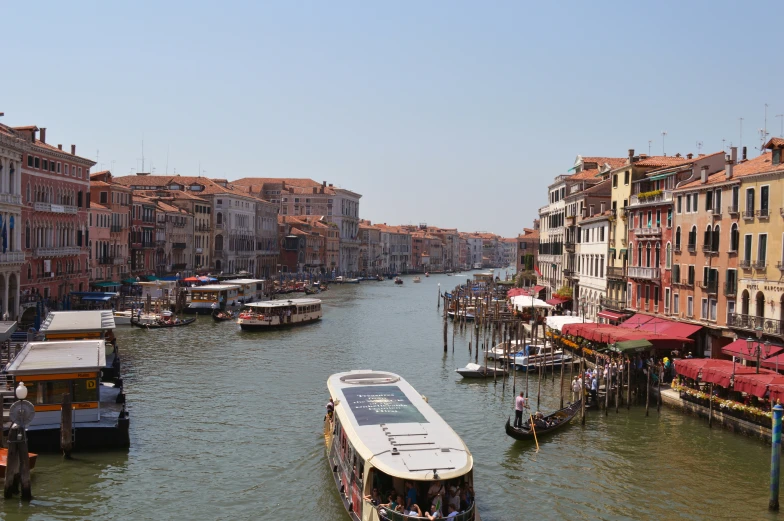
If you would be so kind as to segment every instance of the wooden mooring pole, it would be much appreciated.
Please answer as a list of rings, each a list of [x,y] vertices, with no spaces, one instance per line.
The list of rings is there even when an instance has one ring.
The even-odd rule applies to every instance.
[[[443,325],[443,333],[444,353],[447,353],[448,349],[448,324],[446,320],[444,320]]]
[[[71,459],[71,452],[73,448],[73,438],[72,421],[73,417],[72,410],[72,401],[70,393],[64,393],[62,396],[60,433],[60,446],[65,459]]]
[[[651,373],[652,367],[648,366],[646,371],[647,375],[646,396],[646,404],[645,408],[646,414],[646,418],[649,414],[650,391],[651,377]]]

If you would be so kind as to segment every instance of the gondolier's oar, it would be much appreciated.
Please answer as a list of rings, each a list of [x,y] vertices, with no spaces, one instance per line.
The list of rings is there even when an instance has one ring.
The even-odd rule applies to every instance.
[[[536,435],[534,422],[533,418],[531,414],[529,414],[531,425],[531,429],[534,436],[535,441],[537,449],[537,453],[539,450],[538,440]]]

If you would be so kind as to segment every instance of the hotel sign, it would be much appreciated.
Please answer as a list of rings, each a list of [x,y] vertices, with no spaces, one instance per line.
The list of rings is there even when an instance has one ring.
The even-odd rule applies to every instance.
[[[766,281],[762,283],[749,284],[745,287],[749,290],[766,291],[780,292],[784,290],[784,283],[780,282],[772,282]]]

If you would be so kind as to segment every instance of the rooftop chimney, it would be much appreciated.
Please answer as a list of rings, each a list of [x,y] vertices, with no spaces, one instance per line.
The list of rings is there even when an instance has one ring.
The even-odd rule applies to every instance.
[[[326,187],[327,183],[328,182],[324,181],[322,183],[322,187]]]
[[[742,150],[742,160],[745,161],[747,160],[747,148],[745,145]]]
[[[62,150],[62,144],[58,144],[57,146],[59,150]]]
[[[628,149],[628,159],[627,163],[629,164],[633,164],[634,162],[634,149]]]
[[[686,159],[690,159],[689,160],[693,158],[693,154],[692,153],[688,153],[686,157],[688,158]]]
[[[704,164],[701,168],[701,172],[700,177],[701,184],[703,184],[707,183],[708,175],[708,166]]]
[[[737,164],[737,147],[731,147],[731,159],[733,163],[733,164]]]
[[[729,153],[728,155],[727,153],[726,158],[725,173],[726,179],[732,179],[733,175],[733,166],[734,162],[732,161],[732,157]]]
[[[40,131],[39,138],[42,143],[46,143],[46,128],[40,128]]]
[[[73,143],[71,146],[71,154],[74,155],[75,155],[76,147],[75,143],[74,145]]]

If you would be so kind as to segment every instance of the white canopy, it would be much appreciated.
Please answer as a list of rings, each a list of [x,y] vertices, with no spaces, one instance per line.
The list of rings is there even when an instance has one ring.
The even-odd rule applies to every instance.
[[[520,296],[515,296],[510,299],[513,307],[518,310],[524,310],[533,308],[548,309],[553,308],[553,306],[541,300],[530,296],[524,295],[518,295]]]
[[[577,323],[591,323],[592,321],[579,316],[549,316],[545,318],[546,327],[560,331],[564,325],[568,324]]]

